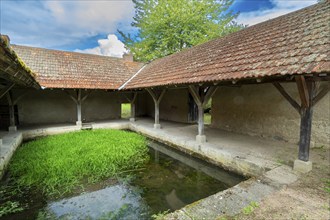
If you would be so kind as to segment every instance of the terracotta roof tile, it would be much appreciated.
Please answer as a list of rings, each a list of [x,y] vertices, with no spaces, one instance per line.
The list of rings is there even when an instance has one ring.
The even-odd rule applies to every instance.
[[[18,55],[37,75],[37,80],[41,86],[49,88],[71,88],[94,89],[116,89],[141,68],[143,64],[135,62],[126,61],[118,58],[78,53],[30,47],[24,46],[12,45],[12,47]]]
[[[154,61],[149,64],[135,77],[124,87],[127,89],[179,84],[196,83],[213,81],[236,80],[246,78],[252,78],[276,75],[285,75],[330,72],[330,40],[329,36],[330,30],[330,0],[324,2],[250,27],[222,38],[219,38],[183,51]]]

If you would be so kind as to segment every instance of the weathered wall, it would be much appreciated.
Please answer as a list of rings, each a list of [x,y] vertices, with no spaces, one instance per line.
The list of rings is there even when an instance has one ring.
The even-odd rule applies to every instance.
[[[219,87],[212,100],[212,126],[223,129],[240,133],[278,139],[294,143],[299,143],[300,116],[292,106],[281,95],[272,84],[259,84],[257,85],[247,85],[240,87]],[[318,146],[323,145],[329,146],[330,130],[330,97],[329,93],[314,107],[314,112],[312,132],[312,145]],[[282,85],[289,94],[293,97],[300,103],[295,83],[287,83]]]
[[[72,122],[72,123],[76,121],[76,106],[75,104],[64,91],[60,90],[14,90],[14,97],[16,97],[23,93],[25,93],[24,97],[19,100],[18,104],[18,109],[19,119],[20,125],[39,124],[56,123],[65,123]]]
[[[148,115],[147,106],[148,108],[147,101],[147,96],[151,96],[150,95],[146,93],[148,92],[142,92],[144,93],[139,93],[136,100],[136,107],[135,111],[136,117],[142,116],[146,116]]]
[[[77,120],[77,110],[76,105],[72,99],[62,90],[17,90],[13,92],[16,97],[23,93],[27,93],[18,103],[18,108],[20,125],[44,124],[61,123],[75,123]],[[89,122],[101,120],[113,119],[120,118],[121,111],[120,100],[122,98],[120,94],[115,92],[97,91],[93,91],[82,104],[82,118],[83,122]],[[83,91],[82,96],[83,96],[87,93]],[[73,91],[69,91],[73,94]]]
[[[83,122],[91,122],[95,121],[113,119],[117,119],[121,117],[121,99],[123,99],[123,94],[116,92],[97,91],[93,91],[82,104],[82,118]]]
[[[160,119],[178,122],[188,122],[188,114],[189,110],[188,101],[188,90],[186,89],[170,89],[172,90],[167,90],[163,97],[163,98],[160,103]],[[145,93],[146,105],[146,115],[151,116],[149,117],[154,117],[154,103],[149,93]]]

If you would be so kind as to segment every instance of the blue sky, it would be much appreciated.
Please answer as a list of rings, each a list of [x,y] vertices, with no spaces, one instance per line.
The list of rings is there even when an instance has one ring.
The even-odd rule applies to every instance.
[[[0,0],[0,33],[9,35],[11,39],[11,43],[39,47],[90,53],[113,56],[120,56],[125,51],[124,46],[116,37],[118,29],[130,32],[134,31],[130,25],[134,12],[134,6],[131,0],[51,0],[47,1],[43,0],[24,0],[19,1],[15,0]],[[236,12],[240,12],[237,22],[252,25],[299,9],[316,3],[318,0],[236,0],[230,9]]]

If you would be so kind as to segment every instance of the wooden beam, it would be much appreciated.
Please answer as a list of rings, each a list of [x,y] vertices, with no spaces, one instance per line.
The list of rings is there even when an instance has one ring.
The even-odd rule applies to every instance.
[[[316,89],[315,82],[313,81],[308,81],[307,85],[306,83],[303,79],[302,81],[304,82],[297,82],[300,83],[305,84],[304,87],[308,88],[307,89],[303,88],[303,93],[307,92],[307,94],[303,94],[303,96],[299,96],[303,99],[308,98],[307,103],[301,106],[301,117],[300,130],[299,151],[298,156],[299,160],[306,161],[306,163],[309,159],[310,144],[312,128],[313,107],[312,102],[313,104],[313,99],[315,95]],[[299,88],[301,86],[298,86],[298,90]],[[301,100],[303,104],[303,102],[305,101]],[[297,80],[300,81],[300,79]],[[304,105],[307,104],[309,105]]]
[[[320,89],[318,93],[313,99],[312,104],[313,106],[317,104],[330,90],[330,86],[328,83],[328,85]]]
[[[82,102],[85,101],[92,92],[92,90],[88,90],[86,94],[84,94],[86,95],[82,97],[81,100]]]
[[[275,87],[282,95],[292,106],[295,110],[297,110],[298,113],[301,114],[301,108],[299,104],[290,96],[280,84],[281,83],[275,82],[273,84]]]
[[[11,88],[12,89],[14,87],[15,83],[13,83],[9,85],[0,91],[0,100],[5,94],[6,96],[7,92],[9,92]]]
[[[201,99],[201,98],[199,94],[198,89],[197,87],[193,85],[189,85],[189,91],[193,98],[196,104],[199,106],[199,105],[202,106],[203,102]]]
[[[304,76],[297,76],[295,77],[297,86],[301,101],[301,107],[306,107],[310,106],[310,102],[309,93],[305,78]]]
[[[6,94],[7,96],[7,98],[9,107],[10,123],[10,127],[14,127],[15,125],[15,119],[14,104],[12,93],[10,91]]]
[[[78,104],[78,102],[77,98],[72,95],[66,90],[63,91],[77,104]]]
[[[204,97],[203,104],[204,108],[208,102],[212,97],[215,93],[218,87],[214,86],[211,86],[207,91]]]

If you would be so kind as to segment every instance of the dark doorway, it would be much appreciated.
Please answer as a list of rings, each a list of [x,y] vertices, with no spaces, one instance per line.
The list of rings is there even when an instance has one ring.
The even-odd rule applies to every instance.
[[[198,114],[198,108],[193,98],[189,92],[188,105],[189,105],[188,122],[195,123],[193,122],[197,122]]]

